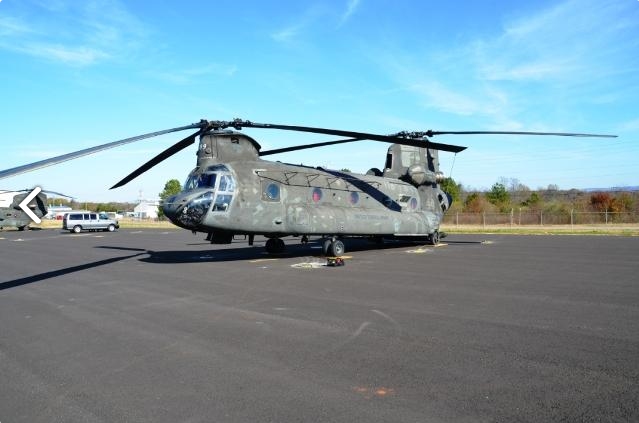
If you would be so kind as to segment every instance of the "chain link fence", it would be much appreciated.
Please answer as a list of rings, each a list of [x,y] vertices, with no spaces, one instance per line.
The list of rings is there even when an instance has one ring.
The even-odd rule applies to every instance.
[[[443,221],[444,224],[457,226],[466,225],[494,226],[497,225],[506,226],[559,225],[585,225],[618,224],[635,224],[639,223],[639,213],[635,212],[589,212],[567,211],[525,211],[513,210],[508,213],[470,213],[454,212],[446,214]]]

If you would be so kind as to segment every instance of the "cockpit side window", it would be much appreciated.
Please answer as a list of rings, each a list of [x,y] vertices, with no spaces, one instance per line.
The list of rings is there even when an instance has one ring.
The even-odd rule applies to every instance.
[[[205,173],[205,174],[193,175],[190,176],[184,186],[184,190],[192,190],[198,188],[215,188],[217,173]]]
[[[197,176],[193,175],[190,175],[184,184],[183,189],[186,191],[195,189],[197,185]]]
[[[223,174],[220,178],[219,188],[219,191],[228,192],[233,192],[235,189],[235,185],[232,176]]]
[[[227,211],[230,204],[232,200],[232,195],[228,194],[222,194],[218,193],[216,197],[215,202],[213,206],[212,211]]]
[[[219,174],[219,183],[216,195],[216,197],[211,211],[224,212],[228,210],[233,198],[233,194],[235,190],[235,182],[233,176],[230,174],[224,173]]]

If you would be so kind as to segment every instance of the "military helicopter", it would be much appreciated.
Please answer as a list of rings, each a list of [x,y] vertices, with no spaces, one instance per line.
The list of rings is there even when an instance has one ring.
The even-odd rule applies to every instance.
[[[188,125],[136,136],[6,170],[0,172],[0,179],[133,142],[169,133],[192,129],[198,130],[165,150],[114,185],[112,189],[122,186],[159,163],[194,143],[199,136],[196,165],[187,176],[182,192],[165,200],[162,205],[164,213],[175,225],[194,232],[204,232],[212,243],[231,243],[236,235],[245,235],[252,246],[255,234],[267,237],[265,248],[268,253],[282,253],[286,247],[281,237],[298,236],[304,244],[312,237],[321,237],[322,252],[329,257],[345,254],[344,237],[366,237],[379,241],[390,238],[397,239],[425,240],[432,244],[440,243],[440,223],[453,200],[439,185],[445,175],[439,170],[438,151],[458,153],[467,147],[432,142],[429,138],[444,134],[473,135],[492,134],[615,137],[610,135],[563,133],[483,131],[448,131],[402,132],[386,135],[312,127],[257,123],[246,120],[236,119],[229,121],[202,121]],[[369,140],[390,143],[383,171],[373,168],[362,174],[263,160],[263,156],[358,141]],[[256,140],[240,131],[245,128],[275,129],[329,135],[346,138],[263,151]]]
[[[20,232],[26,229],[31,222],[31,218],[27,214],[20,206],[32,190],[30,189],[23,189],[25,190],[14,191],[0,190],[0,229],[7,227],[16,227]],[[48,211],[46,206],[47,202],[47,198],[46,193],[41,191],[31,199],[26,206],[39,218],[41,218],[46,215]],[[51,192],[52,194],[64,195]]]

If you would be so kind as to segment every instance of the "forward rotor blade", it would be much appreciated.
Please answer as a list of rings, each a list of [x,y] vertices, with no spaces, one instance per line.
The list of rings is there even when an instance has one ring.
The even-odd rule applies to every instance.
[[[196,137],[200,135],[204,130],[204,128],[192,134],[175,144],[165,150],[138,168],[109,189],[114,189],[123,186],[140,175],[153,167],[168,158],[194,143]]]
[[[618,135],[600,134],[570,133],[552,132],[538,132],[516,131],[435,131],[430,130],[423,132],[409,133],[412,134],[419,134],[423,136],[427,136],[446,135],[450,134],[455,135],[527,135],[550,136],[561,136],[584,137],[616,138]]]
[[[205,123],[201,122],[189,125],[163,130],[131,137],[89,148],[66,154],[43,160],[1,171],[0,172],[0,180],[12,176],[31,171],[63,162],[99,152],[108,149],[145,139],[179,131],[196,128],[202,128]]]
[[[370,140],[414,146],[440,150],[458,153],[457,152],[463,151],[467,147],[432,142],[424,139],[407,138],[400,135],[383,135],[368,133],[311,127],[273,124],[265,124],[248,121],[235,120],[231,122],[225,122],[227,127],[231,126],[239,130],[243,127],[251,128],[276,129],[301,132],[317,133],[322,134],[349,137],[353,138],[350,140],[341,140],[338,142],[328,142],[334,144],[357,141],[358,140]],[[312,144],[306,148],[315,148]],[[321,142],[316,146],[321,146]]]
[[[72,199],[76,198],[65,194],[53,191],[45,190],[40,191],[46,194],[52,194],[57,196],[69,198],[70,199]]]

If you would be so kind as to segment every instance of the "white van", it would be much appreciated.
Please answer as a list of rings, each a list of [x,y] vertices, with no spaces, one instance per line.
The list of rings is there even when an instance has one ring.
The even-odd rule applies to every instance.
[[[84,211],[80,212],[73,212],[66,213],[63,218],[63,229],[71,232],[78,233],[84,230],[91,231],[99,231],[97,230],[113,232],[114,230],[119,228],[119,223],[115,220],[109,218],[106,214],[102,213],[88,212]]]

